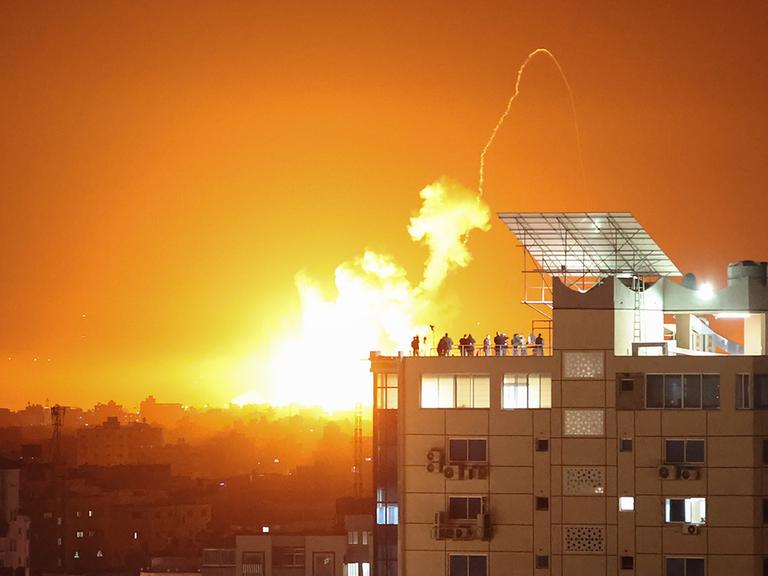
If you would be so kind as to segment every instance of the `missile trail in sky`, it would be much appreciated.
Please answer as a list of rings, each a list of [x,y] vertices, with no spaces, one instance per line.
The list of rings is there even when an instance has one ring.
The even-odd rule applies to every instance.
[[[581,172],[582,185],[585,185],[585,173],[580,138],[580,133],[576,113],[572,89],[564,72],[559,62],[552,52],[545,48],[539,48],[530,52],[518,70],[513,94],[509,99],[506,107],[493,129],[487,142],[483,148],[480,157],[478,192],[478,197],[482,198],[484,190],[485,168],[485,159],[487,153],[510,112],[512,104],[519,94],[520,85],[522,76],[529,62],[536,56],[540,54],[548,56],[557,68],[568,92],[571,110],[573,115],[574,124],[577,140],[577,146]]]

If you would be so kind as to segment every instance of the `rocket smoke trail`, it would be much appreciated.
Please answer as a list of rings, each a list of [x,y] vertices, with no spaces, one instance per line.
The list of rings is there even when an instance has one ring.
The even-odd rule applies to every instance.
[[[504,111],[493,129],[489,138],[482,150],[480,157],[478,192],[479,199],[483,196],[485,171],[485,157],[507,117],[510,111],[512,104],[518,95],[522,76],[527,66],[532,59],[539,54],[547,55],[556,66],[560,74],[568,92],[571,110],[573,115],[574,124],[577,140],[577,146],[581,172],[582,184],[585,185],[585,173],[580,138],[580,134],[572,91],[565,73],[556,57],[547,48],[539,48],[530,52],[518,70],[515,83],[514,92],[510,98]]]

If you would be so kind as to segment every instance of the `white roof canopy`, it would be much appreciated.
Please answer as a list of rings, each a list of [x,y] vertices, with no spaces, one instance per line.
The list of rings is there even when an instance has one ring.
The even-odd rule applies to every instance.
[[[553,275],[584,276],[629,275],[638,276],[681,276],[679,270],[639,223],[631,213],[611,213],[559,212],[531,213],[500,213],[499,218],[505,222],[540,268],[540,272]]]

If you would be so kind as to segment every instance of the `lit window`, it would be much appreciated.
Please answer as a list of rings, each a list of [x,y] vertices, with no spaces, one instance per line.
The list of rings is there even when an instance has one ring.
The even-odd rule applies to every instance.
[[[669,523],[673,523],[677,522],[693,524],[704,524],[706,519],[706,502],[705,498],[667,498],[665,501],[665,522]]]
[[[398,409],[398,375],[394,373],[387,374],[385,373],[380,373],[376,375],[376,407],[379,409]]]
[[[624,496],[619,498],[619,511],[634,511],[634,497]]]
[[[377,525],[398,525],[398,503],[391,503],[377,502],[376,511]]]
[[[346,576],[360,576],[359,573],[359,564],[357,563],[349,563],[351,564],[347,564]]]
[[[79,530],[77,531],[76,532],[76,537],[77,539],[81,539],[84,538],[84,531]]]
[[[93,517],[94,513],[93,515],[93,510],[88,510],[88,517]]]
[[[487,576],[487,556],[483,555],[465,555],[451,554],[449,557],[449,576]]]
[[[360,576],[370,576],[371,572],[370,567],[370,563],[366,562],[365,562],[363,563],[362,564],[362,575]]]
[[[96,554],[96,555],[98,558],[102,558],[104,556],[102,550],[98,550]]]
[[[139,535],[137,531],[134,531],[133,534],[133,539],[138,541]]]
[[[80,555],[79,551],[75,551],[73,555],[73,558],[76,559],[80,559]]]
[[[551,376],[547,374],[505,374],[502,391],[502,409],[551,408]]]
[[[490,408],[490,379],[488,375],[443,375],[423,375],[421,389],[421,408]]]
[[[368,545],[370,534],[368,531],[362,531],[362,545]]]
[[[487,439],[465,439],[449,438],[449,461],[453,463],[472,462],[487,462]]]
[[[348,534],[348,544],[354,545],[358,544],[359,535],[358,531],[349,531]]]

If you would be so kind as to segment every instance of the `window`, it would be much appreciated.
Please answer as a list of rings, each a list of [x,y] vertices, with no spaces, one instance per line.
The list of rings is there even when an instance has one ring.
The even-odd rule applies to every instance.
[[[619,511],[634,511],[634,497],[627,496],[619,497]]]
[[[476,496],[450,496],[448,499],[448,517],[452,520],[475,520],[479,514],[483,513],[484,507],[484,497]]]
[[[313,555],[313,569],[312,576],[334,576],[335,570],[335,554],[332,552],[315,552]]]
[[[622,570],[634,570],[634,556],[621,556],[620,561],[620,566]]]
[[[530,408],[551,408],[551,374],[505,374],[503,383],[502,396],[502,409]]]
[[[549,569],[549,557],[546,555],[536,555],[535,565],[537,569]]]
[[[449,576],[487,576],[487,556],[483,555],[452,555],[449,556]]]
[[[242,576],[264,576],[264,552],[242,552]]]
[[[285,547],[273,547],[273,565],[277,568],[304,568],[305,564],[305,551],[304,547],[283,546]]]
[[[421,390],[421,408],[490,408],[490,377],[486,375],[423,375]]]
[[[621,392],[630,392],[634,391],[634,379],[630,378],[622,378],[620,381],[620,388]]]
[[[77,539],[81,539],[84,538],[84,531],[80,530],[76,531],[76,537]]]
[[[763,439],[762,442],[762,464],[764,465],[768,465],[768,439]]]
[[[703,558],[674,558],[666,557],[666,576],[705,576],[705,562]]]
[[[720,407],[720,376],[716,374],[647,374],[646,379],[646,408],[683,409],[711,409]]]
[[[754,408],[759,409],[764,409],[768,408],[768,374],[753,374],[754,392]]]
[[[397,491],[392,489],[388,490],[382,488],[377,488],[376,495],[376,521],[378,525],[398,525],[398,512]]]
[[[697,498],[667,498],[665,501],[665,522],[672,523],[704,524],[706,520],[706,503],[705,498],[695,497]]]
[[[363,545],[368,545],[369,540],[370,536],[371,533],[367,531],[362,531],[361,534],[362,538],[361,543]]]
[[[547,497],[535,497],[535,509],[538,511],[549,511],[549,501]]]
[[[545,452],[549,451],[549,440],[547,439],[537,439],[536,442],[536,451],[541,452]]]
[[[353,545],[354,545],[358,544],[359,532],[357,531],[349,531],[348,534],[348,544]]]
[[[376,408],[381,409],[398,409],[398,375],[395,373],[380,373],[376,375]]]
[[[753,409],[753,395],[750,374],[736,374],[736,409]]]
[[[705,447],[703,439],[665,439],[665,463],[676,464],[703,464],[705,461]]]
[[[470,462],[487,462],[487,439],[463,439],[449,438],[449,461],[453,463]]]
[[[620,440],[620,444],[619,448],[620,452],[633,452],[633,440],[630,438],[623,438]]]
[[[763,524],[768,524],[768,499],[764,498],[762,501],[762,518]]]

